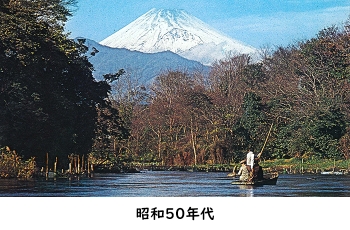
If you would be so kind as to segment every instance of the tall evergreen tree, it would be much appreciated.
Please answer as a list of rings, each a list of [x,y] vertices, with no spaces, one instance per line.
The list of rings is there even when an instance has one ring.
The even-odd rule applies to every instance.
[[[253,92],[250,92],[245,95],[244,100],[242,105],[243,113],[239,120],[234,128],[236,134],[237,142],[241,144],[236,148],[243,151],[251,150],[258,151],[258,147],[262,146],[261,142],[262,142],[264,134],[262,131],[265,124],[266,120],[263,109],[265,108],[261,101],[261,98]]]

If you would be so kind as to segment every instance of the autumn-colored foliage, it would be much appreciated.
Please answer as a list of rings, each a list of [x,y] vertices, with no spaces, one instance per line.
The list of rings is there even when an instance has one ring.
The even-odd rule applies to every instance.
[[[329,158],[336,159],[347,158],[349,154],[348,141],[348,134],[350,113],[349,109],[350,99],[350,37],[347,23],[342,29],[331,27],[321,31],[315,38],[286,47],[278,47],[272,50],[264,50],[261,61],[254,63],[248,55],[234,55],[213,63],[210,73],[189,73],[185,71],[167,71],[159,75],[153,82],[145,101],[134,104],[128,141],[128,149],[133,155],[135,160],[144,161],[156,161],[161,164],[170,165],[184,165],[228,163],[243,159],[249,148],[256,153],[260,151],[265,141],[270,125],[274,124],[262,157],[266,159],[303,157]],[[119,99],[118,103],[123,104]]]
[[[1,153],[0,154],[0,178],[30,178],[34,175],[35,171],[35,158],[33,157],[27,160],[23,160],[16,152],[16,151],[11,150],[7,147],[5,147],[0,149]]]

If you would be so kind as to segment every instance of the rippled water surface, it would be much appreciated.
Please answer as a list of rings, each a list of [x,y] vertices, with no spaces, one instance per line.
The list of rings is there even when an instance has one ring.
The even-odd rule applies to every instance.
[[[24,197],[35,196],[40,197],[44,196],[55,197],[160,197],[243,197],[247,196],[266,197],[350,197],[350,176],[338,175],[280,175],[277,185],[267,185],[259,187],[232,185],[232,179],[227,177],[227,173],[184,172],[160,171],[148,171],[144,173],[128,174],[95,174],[93,178],[67,179],[48,180],[40,179],[27,180],[27,181],[0,179],[0,196]]]

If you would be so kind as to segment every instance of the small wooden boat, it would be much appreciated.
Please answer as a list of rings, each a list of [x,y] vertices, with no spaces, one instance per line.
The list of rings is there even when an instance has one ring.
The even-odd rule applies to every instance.
[[[277,173],[270,176],[263,176],[265,177],[261,180],[251,181],[239,181],[239,180],[231,182],[231,184],[236,185],[250,185],[254,186],[271,185],[276,185],[277,183],[278,177],[279,177],[278,173]]]

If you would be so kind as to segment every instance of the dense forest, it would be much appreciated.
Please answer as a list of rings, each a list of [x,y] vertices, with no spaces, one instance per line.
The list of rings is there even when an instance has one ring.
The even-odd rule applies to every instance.
[[[64,25],[71,13],[70,8],[74,5],[74,0],[51,0],[47,1],[39,0],[34,1],[18,0],[1,0],[0,5],[0,16],[1,20],[0,31],[0,139],[0,146],[16,151],[19,156],[25,159],[33,156],[38,163],[46,161],[45,157],[48,152],[51,160],[56,157],[60,157],[62,164],[70,154],[80,155],[87,154],[91,151],[97,121],[98,111],[111,107],[108,98],[111,88],[108,82],[112,81],[112,78],[108,78],[104,81],[96,82],[92,75],[93,67],[88,59],[87,49],[82,40],[76,41],[68,39],[68,35],[64,33]]]
[[[261,49],[259,61],[254,61],[249,55],[233,54],[212,64],[210,73],[179,71],[170,70],[159,74],[150,85],[139,85],[136,78],[122,70],[116,73],[106,73],[103,81],[97,81],[93,76],[93,67],[88,59],[99,51],[88,52],[83,40],[71,40],[64,31],[64,26],[70,15],[74,0],[0,0],[0,147],[3,147],[0,160],[6,159],[4,154],[14,149],[21,158],[34,159],[39,166],[49,155],[52,162],[58,156],[61,167],[65,167],[73,156],[88,157],[98,164],[122,165],[129,162],[155,163],[165,165],[227,164],[241,160],[249,149],[259,153],[272,126],[271,134],[264,150],[263,159],[306,157],[334,159],[349,159],[350,150],[350,20],[340,28],[332,26],[321,31],[314,38],[288,46]]]
[[[188,73],[184,71],[168,71],[161,74],[153,81],[148,90],[139,86],[125,75],[112,85],[118,93],[113,95],[114,104],[130,133],[130,137],[102,149],[116,149],[118,154],[143,162],[156,162],[167,165],[217,164],[236,162],[243,158],[249,149],[259,153],[272,126],[271,135],[264,149],[263,159],[287,158],[348,159],[350,152],[350,129],[349,125],[350,107],[350,25],[348,21],[340,28],[332,26],[321,31],[314,38],[284,47],[261,49],[261,59],[257,62],[247,55],[232,55],[223,60],[216,61],[212,66],[210,74],[196,73]]]

